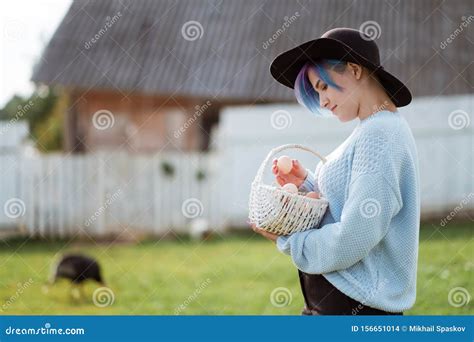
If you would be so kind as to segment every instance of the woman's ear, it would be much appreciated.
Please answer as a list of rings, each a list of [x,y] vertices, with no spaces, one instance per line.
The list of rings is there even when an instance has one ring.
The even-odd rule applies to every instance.
[[[362,76],[362,68],[360,65],[350,62],[348,62],[347,65],[349,71],[358,81]]]

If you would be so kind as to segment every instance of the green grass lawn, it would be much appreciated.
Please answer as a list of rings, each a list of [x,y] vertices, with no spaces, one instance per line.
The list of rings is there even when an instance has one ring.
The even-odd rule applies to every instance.
[[[272,314],[299,315],[303,305],[296,270],[288,256],[281,254],[271,242],[252,234],[234,234],[224,238],[218,237],[206,242],[195,242],[187,240],[147,241],[137,244],[101,244],[58,241],[54,242],[19,240],[0,242],[0,314],[158,314],[174,315],[178,310],[180,314]],[[466,305],[456,307],[449,304],[447,295],[452,288],[461,287],[473,295],[474,248],[472,222],[438,229],[426,223],[422,228],[420,246],[416,305],[406,314],[474,314],[474,306],[472,300]],[[93,291],[99,286],[89,282],[84,288],[85,295],[79,299],[72,297],[69,285],[65,280],[48,289],[44,287],[54,256],[57,251],[80,251],[96,257],[103,267],[105,278],[114,294],[114,303],[105,307],[97,307],[92,300]],[[269,295],[278,287],[286,288],[290,292],[285,294],[288,304],[281,307],[273,306]]]

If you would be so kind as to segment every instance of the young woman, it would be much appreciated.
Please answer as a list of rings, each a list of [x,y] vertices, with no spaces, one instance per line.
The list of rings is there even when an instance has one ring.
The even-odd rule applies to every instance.
[[[279,184],[294,183],[302,191],[316,191],[329,201],[329,206],[318,228],[283,236],[271,234],[251,225],[255,231],[276,243],[279,250],[291,257],[298,270],[305,305],[303,315],[374,315],[401,314],[415,303],[420,209],[420,190],[418,160],[415,142],[409,126],[396,109],[411,103],[411,95],[406,85],[382,68],[377,44],[363,33],[354,29],[336,28],[325,33],[321,38],[310,41],[279,55],[271,64],[271,74],[280,83],[295,90],[296,100],[318,116],[331,111],[342,123],[358,119],[358,124],[349,137],[327,157],[327,163],[318,163],[314,173],[294,159],[291,174],[280,173],[274,160],[273,171]]]

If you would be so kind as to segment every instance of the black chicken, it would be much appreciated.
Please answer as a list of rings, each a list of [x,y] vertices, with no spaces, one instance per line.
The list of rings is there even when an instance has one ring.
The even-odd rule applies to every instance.
[[[79,254],[69,254],[63,256],[52,270],[50,281],[50,284],[54,284],[59,278],[69,279],[73,285],[82,285],[83,282],[89,279],[97,282],[105,286],[105,283],[101,274],[100,266],[96,260],[87,256]],[[82,292],[82,287],[80,287],[80,288]]]

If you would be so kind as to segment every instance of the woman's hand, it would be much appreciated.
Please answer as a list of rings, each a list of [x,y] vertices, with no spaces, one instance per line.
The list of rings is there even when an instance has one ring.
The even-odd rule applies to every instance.
[[[262,229],[256,227],[255,223],[251,223],[250,225],[255,232],[272,241],[275,242],[279,236],[280,235],[273,234],[266,231]]]
[[[288,174],[284,174],[280,172],[277,166],[277,159],[273,160],[272,170],[273,174],[274,174],[279,185],[282,186],[288,183],[293,183],[299,188],[304,181],[307,175],[307,170],[302,166],[298,160],[292,158],[292,169]]]

